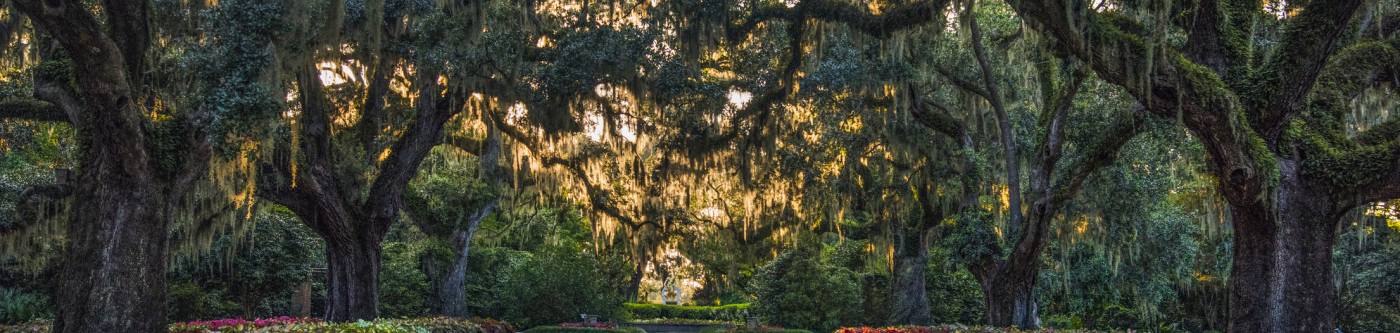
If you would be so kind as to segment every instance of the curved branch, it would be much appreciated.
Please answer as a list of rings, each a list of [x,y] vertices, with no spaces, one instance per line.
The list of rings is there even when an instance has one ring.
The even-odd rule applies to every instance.
[[[966,18],[970,33],[971,43],[977,63],[980,69],[983,86],[986,92],[985,96],[991,105],[997,122],[1004,151],[1004,157],[1006,165],[1006,180],[1008,184],[1008,199],[1012,233],[1023,224],[1022,197],[1020,159],[1014,129],[1003,101],[998,84],[989,61],[989,56],[982,42],[981,29],[976,20],[975,1],[969,1],[964,16]]]
[[[1160,117],[1180,120],[1202,143],[1209,155],[1212,171],[1218,178],[1222,195],[1235,205],[1258,206],[1263,204],[1261,195],[1270,179],[1276,176],[1273,154],[1263,136],[1255,132],[1237,96],[1215,72],[1188,59],[1172,48],[1149,44],[1141,26],[1127,18],[1117,14],[1091,12],[1080,2],[1064,0],[1009,0],[1016,11],[1038,30],[1054,39],[1059,47],[1090,65],[1101,79],[1122,87],[1150,112]],[[1141,56],[1152,53],[1153,59]]]
[[[566,158],[545,154],[539,146],[539,142],[529,136],[523,131],[503,121],[503,117],[493,113],[491,119],[502,134],[521,144],[534,155],[539,157],[541,164],[547,167],[561,167],[565,169],[579,181],[589,197],[589,203],[592,208],[621,222],[622,224],[634,229],[649,224],[659,229],[661,226],[651,221],[643,221],[639,222],[626,214],[614,204],[609,193],[592,182],[580,164],[594,158],[603,157],[600,153],[585,154],[571,158]]]
[[[48,102],[30,98],[7,98],[0,101],[0,118],[22,120],[44,121],[51,122],[69,122],[68,118],[57,105]]]
[[[1362,0],[1314,0],[1307,3],[1298,15],[1288,21],[1283,39],[1272,56],[1259,72],[1266,76],[1260,86],[1268,95],[1262,112],[1258,116],[1258,129],[1269,138],[1276,137],[1285,126],[1286,120],[1304,109],[1307,96],[1330,57],[1338,48],[1338,41],[1346,30],[1351,17],[1361,5]]]
[[[1184,52],[1190,60],[1202,64],[1230,82],[1243,76],[1249,64],[1248,31],[1253,21],[1250,17],[1258,15],[1259,1],[1228,1],[1223,4],[1218,0],[1203,0],[1197,3],[1187,30],[1188,40]]]
[[[1089,176],[1097,170],[1112,163],[1123,146],[1143,131],[1146,120],[1142,109],[1137,109],[1130,118],[1123,119],[1117,123],[1110,129],[1078,159],[1066,168],[1061,177],[1055,181],[1052,193],[1049,199],[1050,204],[1057,206],[1070,199],[1078,193]]]
[[[449,90],[447,97],[440,95],[435,72],[424,71],[420,76],[419,82],[424,86],[419,92],[419,102],[413,122],[403,135],[394,143],[389,154],[379,166],[380,171],[369,189],[367,202],[374,203],[375,207],[370,207],[370,220],[377,222],[373,226],[376,235],[383,235],[395,220],[401,203],[401,196],[408,183],[417,172],[423,160],[441,140],[444,127],[447,121],[464,109],[465,99]]]

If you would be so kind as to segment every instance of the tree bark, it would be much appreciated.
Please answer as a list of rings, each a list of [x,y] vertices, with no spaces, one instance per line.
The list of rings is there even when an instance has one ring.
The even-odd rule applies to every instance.
[[[377,318],[378,312],[378,280],[381,252],[379,239],[363,239],[356,241],[345,241],[330,237],[326,237],[327,274],[326,321],[341,322]]]
[[[466,303],[465,283],[469,269],[469,260],[471,241],[482,221],[493,211],[497,204],[496,202],[491,202],[470,217],[466,229],[455,231],[453,238],[453,245],[457,249],[456,258],[442,278],[438,279],[437,289],[439,309],[441,315],[466,318],[469,314]]]
[[[454,262],[441,278],[436,286],[439,306],[438,311],[441,315],[457,317],[467,317],[466,299],[464,287],[469,264],[469,257],[470,241],[472,232],[463,230],[455,232],[454,239],[454,246],[458,249]]]
[[[999,327],[1015,326],[1026,329],[1032,329],[1040,326],[1038,314],[1038,304],[1033,292],[1035,288],[1035,279],[1011,279],[992,277],[994,278],[979,278],[980,285],[983,293],[986,306],[986,314],[989,325]]]
[[[928,246],[923,240],[922,232],[912,231],[903,231],[897,236],[899,245],[895,246],[894,273],[890,291],[891,308],[889,324],[894,325],[928,325],[932,323],[932,315],[926,289],[925,273],[928,262]]]
[[[645,272],[645,268],[647,264],[647,259],[637,259],[637,264],[635,265],[635,269],[630,280],[623,293],[626,299],[633,302],[639,302],[643,300],[639,299],[641,285]]]
[[[56,298],[58,309],[53,331],[61,333],[96,332],[165,332],[167,229],[171,208],[168,198],[178,198],[188,183],[167,181],[154,168],[143,110],[133,102],[139,99],[144,74],[128,72],[144,68],[144,56],[149,47],[147,24],[147,1],[103,1],[104,21],[96,18],[86,3],[26,0],[13,2],[36,26],[59,42],[72,64],[72,78],[59,85],[37,84],[36,94],[53,97],[45,99],[67,113],[77,133],[82,151],[67,224],[68,241]],[[196,174],[201,163],[190,163],[175,173]]]
[[[1232,223],[1234,227],[1234,251],[1230,287],[1230,332],[1330,332],[1334,330],[1336,297],[1332,274],[1332,252],[1339,221],[1348,208],[1337,205],[1321,189],[1308,187],[1301,179],[1296,161],[1280,160],[1281,180],[1271,204],[1273,210],[1264,206],[1240,205],[1232,206]]]
[[[90,160],[85,162],[74,197],[67,234],[69,239],[57,295],[58,312],[54,332],[73,333],[84,332],[165,332],[166,256],[166,237],[167,220],[159,213],[157,193],[146,178],[138,177],[129,178],[95,164]]]

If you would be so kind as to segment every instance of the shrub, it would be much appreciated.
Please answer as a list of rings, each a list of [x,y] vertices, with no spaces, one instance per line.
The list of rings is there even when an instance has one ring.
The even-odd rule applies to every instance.
[[[843,323],[859,322],[862,316],[862,303],[861,278],[855,273],[845,268],[824,264],[814,247],[799,247],[785,252],[777,258],[764,266],[755,274],[751,286],[757,299],[750,310],[767,323],[787,327],[797,327],[813,329],[823,332],[830,332]]]
[[[500,299],[503,319],[524,326],[533,326],[577,320],[579,314],[593,314],[608,318],[614,318],[620,313],[622,300],[615,285],[604,276],[598,260],[590,252],[571,248],[550,248],[532,256],[525,265],[519,266],[508,275]]]
[[[834,333],[1042,333],[1088,333],[1111,332],[1133,332],[1131,331],[1104,331],[1082,330],[1065,330],[1049,328],[1038,330],[1022,330],[1014,328],[1006,328],[975,326],[951,325],[939,325],[937,326],[906,326],[884,327],[844,327],[838,330]]]
[[[521,333],[646,333],[644,329],[633,327],[613,327],[609,328],[587,327],[542,326],[539,326],[527,330]]]
[[[223,294],[226,288],[218,287],[205,288],[192,280],[181,280],[170,283],[167,299],[168,309],[167,318],[171,320],[187,320],[191,319],[229,316],[239,313],[239,306]]]
[[[640,319],[630,320],[629,323],[638,324],[674,325],[712,325],[716,326],[725,325],[731,325],[737,322],[733,321],[718,320],[702,319],[672,318],[650,318],[648,319]]]
[[[930,312],[935,323],[972,323],[981,322],[984,318],[985,308],[983,294],[977,281],[968,270],[953,262],[945,249],[934,249],[927,265],[925,280],[925,287],[930,304]]]
[[[754,328],[740,327],[715,327],[703,329],[700,333],[812,333],[811,331],[799,329],[788,329],[779,327],[763,326]]]
[[[37,293],[26,292],[18,289],[0,288],[0,323],[10,324],[28,322],[37,319],[52,318],[52,312],[44,295]]]
[[[383,257],[379,283],[380,291],[379,306],[383,316],[390,317],[404,317],[421,316],[427,314],[429,310],[426,302],[430,297],[428,292],[430,288],[428,278],[419,267],[419,256],[426,246],[427,242],[386,242],[383,247]]]
[[[237,317],[245,318],[270,317],[290,313],[299,307],[295,297],[312,267],[325,265],[319,257],[323,248],[316,235],[285,208],[270,206],[255,211],[251,227],[247,232],[222,232],[212,235],[206,250],[190,251],[189,257],[174,261],[166,277],[169,282],[167,319],[174,321],[186,321],[199,319]]]
[[[692,306],[657,304],[633,303],[625,303],[624,308],[630,317],[636,319],[649,319],[664,318],[710,320],[733,321],[743,321],[747,315],[750,307],[748,303],[731,304],[715,306]]]

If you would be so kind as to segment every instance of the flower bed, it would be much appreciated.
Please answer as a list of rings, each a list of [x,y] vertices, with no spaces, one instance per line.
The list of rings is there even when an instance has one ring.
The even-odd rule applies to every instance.
[[[273,324],[265,326],[251,325],[224,326],[219,328],[211,327],[204,330],[178,331],[173,330],[186,322],[172,325],[172,333],[283,333],[319,333],[324,332],[371,333],[472,333],[511,332],[510,326],[497,321],[472,320],[444,317],[429,317],[427,318],[383,319],[372,321],[361,321],[346,323],[329,323],[314,319],[293,321],[281,324]]]
[[[1066,330],[1049,328],[1036,330],[1023,330],[1015,328],[988,327],[982,326],[947,325],[939,325],[935,326],[906,326],[884,327],[846,327],[838,329],[835,333],[1097,333],[1120,332],[1133,333],[1135,330],[1105,331],[1083,330]]]
[[[497,320],[481,319],[464,319],[444,317],[411,318],[403,319],[383,319],[372,321],[361,321],[346,323],[330,323],[312,318],[278,317],[252,320],[236,319],[225,319],[177,323],[169,325],[169,332],[174,333],[335,333],[339,332],[354,333],[511,333],[515,330],[508,324]],[[0,325],[0,333],[49,333],[51,328],[51,322],[34,322],[20,325],[6,326]]]
[[[281,326],[302,323],[310,324],[313,323],[319,323],[320,319],[310,318],[300,318],[285,316],[279,317],[248,320],[237,318],[211,320],[176,323],[169,325],[168,330],[172,333],[197,333],[213,331],[220,331],[253,328],[262,328],[272,326]]]
[[[52,326],[52,320],[40,319],[12,325],[0,325],[0,333],[45,333],[49,332]]]

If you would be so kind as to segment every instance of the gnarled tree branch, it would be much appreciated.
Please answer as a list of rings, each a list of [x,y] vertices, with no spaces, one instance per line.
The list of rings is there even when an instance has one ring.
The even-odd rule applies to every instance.
[[[0,118],[6,119],[27,120],[55,122],[69,122],[68,118],[57,105],[44,101],[28,98],[7,98],[0,101]]]

